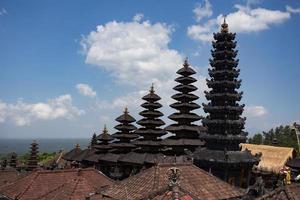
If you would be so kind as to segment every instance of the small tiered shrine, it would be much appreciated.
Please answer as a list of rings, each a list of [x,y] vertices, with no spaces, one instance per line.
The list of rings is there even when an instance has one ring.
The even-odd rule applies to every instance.
[[[117,140],[110,145],[114,148],[112,152],[115,153],[119,154],[123,154],[127,153],[136,148],[136,147],[133,143],[132,145],[132,140],[133,140],[139,137],[138,135],[133,132],[138,128],[132,124],[136,121],[130,114],[129,116],[128,108],[126,107],[123,114],[117,118],[116,119],[116,120],[119,124],[114,127],[114,128],[118,130],[115,134],[111,135]]]
[[[163,116],[163,113],[156,109],[158,109],[162,107],[161,103],[156,102],[162,99],[155,93],[154,89],[154,86],[152,85],[150,90],[148,94],[141,98],[145,101],[141,106],[142,107],[146,109],[144,110],[139,113],[143,118],[137,122],[141,127],[134,132],[140,136],[140,138],[134,143],[140,148],[136,151],[138,152],[155,154],[162,151],[162,145],[160,144],[161,140],[161,136],[165,135],[166,131],[160,127],[164,125],[164,121],[159,118]]]
[[[33,171],[33,170],[37,169],[38,165],[38,143],[34,140],[32,144],[31,143],[30,152],[30,156],[28,160],[27,166],[27,170],[29,171]]]

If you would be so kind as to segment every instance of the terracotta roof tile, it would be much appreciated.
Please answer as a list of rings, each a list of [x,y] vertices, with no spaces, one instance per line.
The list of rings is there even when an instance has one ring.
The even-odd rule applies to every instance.
[[[104,175],[95,169],[88,168],[86,169],[56,170],[52,171],[36,171],[29,174],[28,175],[13,182],[0,187],[0,193],[5,195],[13,199],[17,198],[21,200],[32,199],[42,199],[46,200],[51,199],[82,199],[91,192],[92,192],[101,187],[106,185],[110,185],[112,181]]]
[[[175,166],[172,164],[158,164],[158,165],[143,171],[136,175],[114,184],[99,192],[100,194],[91,199],[126,199],[130,200],[143,199],[166,199],[168,196],[168,186],[169,182],[168,173],[169,169]],[[237,198],[243,196],[243,192],[239,189],[234,187],[199,168],[191,164],[177,164],[176,167],[180,169],[181,173],[180,184],[181,199],[198,199],[213,199],[222,199]],[[158,194],[150,198],[151,194]],[[159,193],[162,191],[167,193]]]
[[[14,169],[9,169],[5,170],[0,170],[0,187],[6,184],[14,181],[21,177],[25,176],[25,173],[21,173]]]

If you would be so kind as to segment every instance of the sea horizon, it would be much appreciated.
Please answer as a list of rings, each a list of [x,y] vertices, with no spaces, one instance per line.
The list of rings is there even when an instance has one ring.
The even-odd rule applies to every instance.
[[[90,142],[90,138],[0,138],[0,156],[3,156],[9,153],[14,152],[18,154],[18,155],[22,155],[28,152],[29,152],[30,145],[34,139],[35,140],[36,140],[39,145],[39,152],[57,152],[61,150],[68,151],[72,149],[77,144],[79,144],[81,148],[86,148]]]

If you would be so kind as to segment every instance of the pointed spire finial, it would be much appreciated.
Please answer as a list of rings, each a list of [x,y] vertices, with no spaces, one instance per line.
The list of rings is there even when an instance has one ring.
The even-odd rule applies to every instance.
[[[150,88],[150,93],[153,94],[154,94],[155,90],[154,92],[154,84],[153,82]]]
[[[103,134],[107,135],[105,134],[108,134],[108,130],[107,129],[106,124],[104,125]]]
[[[189,65],[188,61],[188,57],[186,57],[184,61],[183,67],[184,65],[184,67],[188,67]]]
[[[221,25],[221,32],[223,33],[227,33],[228,31],[228,25],[226,21],[226,19],[227,15],[224,15],[223,23]]]
[[[129,112],[128,111],[128,107],[126,106],[124,110],[124,114],[128,114]]]

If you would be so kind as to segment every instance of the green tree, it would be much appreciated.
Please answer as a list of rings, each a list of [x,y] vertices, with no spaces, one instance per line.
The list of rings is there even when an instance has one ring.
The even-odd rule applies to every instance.
[[[255,134],[252,138],[249,139],[249,143],[254,144],[262,144],[263,142],[263,135],[260,133]]]
[[[298,156],[299,154],[299,149],[297,141],[297,138],[294,130],[289,127],[291,126],[280,126],[273,128],[266,132],[258,133],[253,136],[254,137],[249,138],[249,143],[256,144],[274,145],[273,143],[276,138],[277,144],[275,145],[279,146],[284,147],[290,147],[294,148],[297,152]]]

